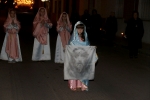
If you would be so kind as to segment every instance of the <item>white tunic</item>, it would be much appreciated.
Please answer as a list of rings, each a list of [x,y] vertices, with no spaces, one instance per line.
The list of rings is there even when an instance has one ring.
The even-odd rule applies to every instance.
[[[64,63],[64,58],[65,54],[64,53],[62,44],[60,35],[58,33],[56,45],[55,56],[55,63]]]
[[[6,46],[7,38],[9,33],[6,31],[6,33],[3,44],[1,52],[0,59],[5,60],[11,61],[14,60],[17,62],[21,62],[22,60],[22,58],[20,46],[19,37],[17,33],[17,36],[18,50],[19,48],[18,52],[19,50],[19,58],[18,59],[14,59],[10,58],[6,52]],[[7,28],[7,29],[11,29],[14,28],[18,29],[17,25],[16,27],[15,27],[11,25],[10,24]]]
[[[40,61],[45,60],[43,61],[47,60],[51,60],[50,48],[50,44],[49,33],[47,36],[47,45],[43,45],[35,38],[34,40],[34,44],[32,57],[32,61]]]

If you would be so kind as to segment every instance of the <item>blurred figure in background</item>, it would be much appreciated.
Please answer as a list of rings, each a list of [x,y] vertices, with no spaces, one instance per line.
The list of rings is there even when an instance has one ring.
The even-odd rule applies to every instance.
[[[129,54],[130,58],[134,58],[133,57],[137,58],[138,56],[138,49],[142,47],[142,38],[144,34],[143,22],[142,21],[139,17],[139,13],[136,11],[133,12],[133,17],[128,21],[125,33],[127,37],[128,41],[129,50]]]
[[[80,21],[80,17],[78,12],[77,11],[73,11],[75,12],[72,12],[70,19],[73,27],[74,27],[75,23],[78,21]]]
[[[86,9],[84,12],[84,13],[81,18],[81,21],[86,25],[87,29],[88,30],[90,26],[90,15],[88,10]]]
[[[96,39],[99,38],[101,33],[100,34],[100,29],[102,26],[102,19],[100,15],[98,14],[96,9],[93,9],[92,12],[92,14],[90,18],[90,26],[91,24],[90,30],[89,39],[91,36],[92,40],[98,40]],[[94,41],[96,42],[98,41]]]
[[[116,36],[117,28],[118,28],[117,23],[117,18],[115,16],[115,12],[111,12],[110,16],[107,18],[105,28],[108,40],[108,44],[111,45],[115,44],[113,43]]]

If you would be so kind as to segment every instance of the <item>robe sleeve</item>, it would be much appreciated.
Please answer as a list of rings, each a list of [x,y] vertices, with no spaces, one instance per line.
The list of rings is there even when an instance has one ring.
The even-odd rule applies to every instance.
[[[72,25],[68,25],[69,26],[65,29],[70,33],[72,30]]]
[[[40,25],[40,20],[39,22],[38,18],[35,18],[33,22],[33,24],[34,30],[39,23]]]
[[[52,26],[50,26],[50,23],[45,23],[44,27],[45,26],[47,28],[52,28]]]
[[[13,26],[14,25],[10,24],[6,27],[6,30],[9,30],[13,28]]]
[[[64,30],[62,26],[57,23],[57,27],[56,28],[58,33],[59,33]]]
[[[71,30],[68,26],[66,29],[70,34]]]

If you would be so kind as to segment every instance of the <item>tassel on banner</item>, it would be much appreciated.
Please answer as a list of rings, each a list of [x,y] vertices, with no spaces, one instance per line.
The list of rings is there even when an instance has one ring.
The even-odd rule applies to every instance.
[[[44,54],[44,45],[43,48],[42,54]]]

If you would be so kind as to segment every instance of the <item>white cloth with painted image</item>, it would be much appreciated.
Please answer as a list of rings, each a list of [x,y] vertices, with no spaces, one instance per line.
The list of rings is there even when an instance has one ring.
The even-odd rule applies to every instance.
[[[67,45],[65,50],[65,54],[64,71],[64,79],[66,80],[70,80],[72,79],[77,80],[75,79],[82,80],[92,80],[94,79],[95,69],[95,63],[98,59],[97,55],[96,54],[96,47],[94,46],[75,46]]]

